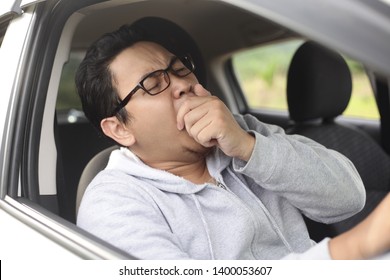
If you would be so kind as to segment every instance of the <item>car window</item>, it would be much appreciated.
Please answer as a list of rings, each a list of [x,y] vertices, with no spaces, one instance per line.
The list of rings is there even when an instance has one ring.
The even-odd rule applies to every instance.
[[[61,77],[56,105],[57,114],[58,114],[59,121],[74,122],[84,119],[84,115],[82,109],[81,102],[77,94],[75,83],[75,73],[77,68],[84,56],[84,53],[78,52],[72,52],[69,57],[69,61],[64,65]]]
[[[232,60],[234,71],[248,105],[252,109],[258,110],[267,109],[283,111],[287,112],[286,88],[288,68],[293,55],[298,47],[303,43],[302,39],[289,41],[257,48],[241,52],[234,55]],[[345,58],[350,69],[352,76],[353,89],[351,99],[347,108],[343,114],[345,116],[369,119],[379,119],[379,115],[371,85],[362,65],[355,61]]]

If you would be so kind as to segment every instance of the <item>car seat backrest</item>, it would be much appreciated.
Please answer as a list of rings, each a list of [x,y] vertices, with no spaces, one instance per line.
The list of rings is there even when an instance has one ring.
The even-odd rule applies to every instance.
[[[354,226],[370,213],[373,209],[390,190],[390,160],[388,155],[383,151],[382,147],[363,131],[355,126],[337,123],[336,118],[344,112],[350,99],[352,88],[351,72],[342,56],[321,46],[314,42],[306,42],[298,48],[292,60],[289,68],[287,86],[287,96],[289,112],[293,125],[285,131],[291,134],[301,134],[343,154],[353,162],[362,179],[366,189],[367,198],[365,207],[360,213],[342,222],[326,226],[307,220],[308,227],[314,240],[318,241],[327,236],[331,237],[339,234]]]
[[[87,187],[94,177],[107,166],[111,152],[119,147],[115,145],[107,148],[95,155],[88,163],[85,167],[81,175],[77,189],[76,202],[76,215],[77,217],[78,210],[83,196]]]
[[[81,174],[85,166],[94,155],[100,151],[115,144],[115,142],[105,137],[102,137],[92,125],[85,121],[70,122],[61,120],[64,116],[60,116],[54,123],[54,132],[57,150],[57,195],[59,215],[64,218],[73,223],[75,222],[75,208],[77,188]]]

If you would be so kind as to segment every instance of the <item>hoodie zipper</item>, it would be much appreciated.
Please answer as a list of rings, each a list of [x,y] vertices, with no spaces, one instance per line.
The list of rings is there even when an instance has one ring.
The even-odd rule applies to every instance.
[[[221,188],[225,190],[227,190],[226,186],[218,180],[216,182],[217,187]]]

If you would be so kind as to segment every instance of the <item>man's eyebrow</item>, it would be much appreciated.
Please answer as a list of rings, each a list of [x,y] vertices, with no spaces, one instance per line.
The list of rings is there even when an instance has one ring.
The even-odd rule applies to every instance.
[[[149,75],[154,72],[157,71],[166,69],[167,67],[171,65],[171,64],[177,57],[176,55],[172,55],[168,57],[170,58],[168,63],[166,67],[150,71],[151,72],[148,72],[142,76],[141,76],[139,80],[141,81]]]
[[[172,64],[177,58],[177,56],[175,55],[171,55],[169,61],[169,63],[168,63],[166,68],[172,65]]]

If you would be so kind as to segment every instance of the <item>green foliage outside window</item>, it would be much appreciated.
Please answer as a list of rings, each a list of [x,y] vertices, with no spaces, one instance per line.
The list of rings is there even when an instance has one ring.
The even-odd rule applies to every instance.
[[[254,109],[267,108],[265,109],[287,110],[286,90],[286,80],[289,64],[294,53],[302,42],[298,40],[288,42],[284,42],[276,45],[272,45],[243,52],[238,54],[233,57],[233,65],[237,76],[245,96],[250,107]],[[350,102],[344,114],[346,116],[373,119],[378,119],[379,115],[372,90],[368,79],[362,66],[358,63],[352,60],[346,59],[353,78],[353,90]]]

